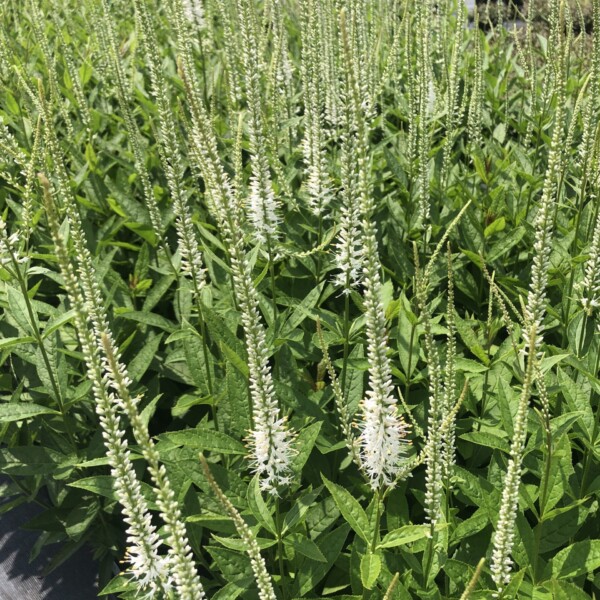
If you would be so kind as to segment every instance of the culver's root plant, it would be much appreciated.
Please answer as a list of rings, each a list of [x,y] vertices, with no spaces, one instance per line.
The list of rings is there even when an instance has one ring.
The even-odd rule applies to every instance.
[[[469,12],[462,2],[387,0],[148,0],[4,1],[0,13],[0,515],[29,502],[40,509],[26,526],[39,534],[32,556],[49,544],[61,544],[48,570],[58,567],[87,545],[97,560],[99,595],[128,599],[485,599],[588,600],[600,595],[600,329],[600,228],[599,179],[600,1],[531,3],[515,9],[493,2]]]

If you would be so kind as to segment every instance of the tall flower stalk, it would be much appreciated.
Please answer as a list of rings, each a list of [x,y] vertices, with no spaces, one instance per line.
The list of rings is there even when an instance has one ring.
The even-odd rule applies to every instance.
[[[279,489],[291,481],[291,461],[294,454],[293,436],[281,411],[275,392],[272,371],[269,363],[270,353],[259,309],[258,296],[252,277],[252,271],[245,249],[244,237],[240,234],[245,220],[242,207],[235,198],[230,180],[220,161],[215,134],[208,114],[200,96],[187,32],[183,21],[180,0],[172,0],[180,62],[180,72],[184,80],[191,116],[190,139],[190,149],[192,161],[204,180],[209,207],[218,224],[230,261],[234,290],[240,311],[248,358],[249,378],[253,423],[249,438],[253,468],[259,474],[261,489],[276,495]]]
[[[268,151],[269,145],[269,138],[262,100],[261,83],[261,72],[263,60],[259,53],[261,47],[257,26],[258,17],[252,0],[237,0],[244,61],[244,77],[249,116],[250,145],[251,155],[251,174],[248,202],[248,216],[253,225],[252,233],[257,242],[267,244],[271,261],[274,257],[272,253],[272,243],[277,236],[277,227],[280,220],[280,201],[276,199],[271,177]]]
[[[458,134],[457,130],[457,126],[462,120],[462,111],[464,105],[459,104],[460,83],[459,70],[460,63],[463,53],[463,40],[466,27],[465,23],[466,19],[466,5],[460,2],[453,35],[453,43],[445,96],[446,122],[446,136],[443,154],[441,181],[445,189],[447,184],[447,180],[451,166],[450,161],[452,150]]]
[[[294,65],[289,52],[289,36],[287,35],[285,13],[279,1],[272,6],[273,12],[272,56],[268,80],[270,84],[270,103],[272,107],[272,112],[269,122],[269,127],[272,136],[277,141],[282,138],[286,148],[292,149],[297,127],[291,123],[292,118],[297,112],[295,96]],[[287,122],[286,127],[281,125]]]
[[[66,130],[68,139],[74,139],[75,136],[70,116],[60,93],[58,72],[56,62],[50,47],[50,43],[45,26],[46,20],[40,9],[39,0],[28,0],[28,6],[31,17],[32,28],[41,52],[45,65],[50,94],[50,103],[57,108]]]
[[[198,31],[206,29],[205,12],[202,0],[183,0],[184,13],[191,25]]]
[[[479,27],[479,12],[475,6],[474,14],[475,18],[474,31],[474,51],[475,59],[473,69],[473,79],[467,117],[467,129],[470,142],[474,150],[479,150],[483,144],[482,129],[483,117],[482,113],[484,96],[484,86],[483,71],[484,67],[483,56],[483,44]]]
[[[532,387],[535,380],[539,358],[538,350],[543,342],[543,323],[554,222],[554,208],[560,191],[557,186],[561,164],[561,150],[564,133],[564,102],[558,102],[556,109],[552,139],[543,189],[534,223],[535,239],[533,247],[533,263],[528,295],[524,315],[524,340],[526,352],[525,374],[514,424],[509,461],[503,487],[499,514],[494,537],[490,569],[499,594],[509,582],[512,564],[511,554],[514,546],[516,522],[523,455],[526,441],[528,408]],[[557,54],[560,63],[556,66],[557,93],[558,98],[564,97],[565,76],[564,72],[567,47],[563,41]]]
[[[586,312],[590,316],[600,308],[600,213],[596,220],[591,245],[589,251],[589,257],[586,262],[584,268],[584,277],[580,285],[581,293],[581,303]]]
[[[429,402],[428,423],[425,452],[426,477],[425,508],[428,520],[433,528],[440,518],[443,496],[443,482],[445,467],[442,427],[445,401],[441,363],[438,348],[433,336],[432,325],[432,319],[427,301],[427,280],[418,273],[417,278],[417,299],[420,309],[425,335],[425,348],[428,362],[429,380]]]
[[[86,242],[79,213],[70,191],[68,178],[51,122],[49,109],[41,92],[40,94],[45,124],[45,139],[57,179],[57,195],[68,218],[84,305],[92,326],[95,347],[100,350],[106,382],[111,394],[111,401],[126,414],[131,424],[134,436],[148,464],[148,468],[153,482],[159,508],[166,527],[170,570],[172,574],[176,593],[183,600],[196,600],[205,596],[195,568],[192,552],[188,542],[182,515],[164,466],[159,463],[159,456],[137,407],[139,399],[130,393],[131,381],[121,360],[109,326],[104,300],[96,277],[92,258]]]
[[[225,0],[215,0],[223,31],[223,47],[227,80],[227,84],[228,101],[231,110],[237,106],[242,96],[243,81],[242,68],[240,64],[240,58],[237,52],[237,47],[238,37],[237,32],[239,28],[238,24],[232,10],[232,3]]]
[[[200,461],[205,475],[218,500],[219,504],[227,511],[245,547],[246,552],[250,559],[252,569],[258,589],[260,600],[277,600],[273,585],[272,579],[267,570],[266,562],[260,552],[260,548],[253,533],[241,515],[231,502],[217,483],[212,474],[208,463],[202,454],[200,457]]]
[[[169,594],[172,582],[166,558],[158,553],[161,542],[135,472],[127,440],[120,422],[118,401],[101,361],[100,352],[93,334],[88,325],[90,318],[66,244],[60,232],[57,209],[51,195],[50,184],[45,176],[41,176],[44,192],[44,204],[56,255],[63,277],[63,284],[74,313],[74,321],[87,369],[87,377],[91,381],[96,411],[98,415],[112,475],[115,482],[115,493],[123,509],[127,530],[128,553],[126,557],[131,566],[130,571],[142,592]]]
[[[340,109],[339,86],[339,40],[336,13],[335,0],[321,0],[316,3],[318,20],[316,25],[320,27],[320,35],[321,51],[318,56],[319,66],[319,75],[322,79],[325,111],[325,118],[328,124],[333,128],[337,127]]]
[[[153,231],[159,244],[163,237],[163,225],[161,215],[155,200],[152,186],[143,151],[141,134],[135,120],[131,107],[132,102],[127,89],[125,74],[121,63],[114,25],[107,0],[102,0],[102,11],[99,15],[101,25],[97,31],[102,50],[107,57],[107,68],[111,78],[115,83],[118,104],[123,118],[134,157],[134,166],[141,183],[145,203],[150,219]]]
[[[305,4],[302,23],[302,68],[303,90],[305,113],[305,124],[303,144],[303,151],[306,168],[306,182],[305,187],[308,198],[308,205],[312,213],[322,219],[324,211],[331,199],[330,187],[328,179],[328,167],[324,147],[324,134],[322,123],[321,107],[324,94],[320,81],[321,55],[324,49],[321,42],[319,22],[319,13],[315,0],[308,0]]]
[[[454,277],[451,251],[448,245],[448,296],[446,316],[446,322],[448,330],[446,349],[446,363],[444,369],[444,387],[441,411],[443,418],[451,414],[457,393],[456,378],[456,333],[454,297]],[[441,434],[441,454],[442,472],[444,483],[448,485],[455,462],[455,439],[456,427],[455,420],[453,418],[446,431]]]
[[[354,62],[354,55],[348,43],[342,42],[342,57],[345,65],[339,69],[342,76],[342,84],[340,90],[340,121],[341,127],[340,136],[341,154],[340,158],[341,204],[339,223],[340,232],[335,247],[335,262],[339,271],[334,280],[345,295],[349,295],[352,288],[358,285],[362,277],[362,247],[360,238],[361,216],[359,185],[359,160],[363,161],[362,165],[365,169],[369,166],[363,163],[366,159],[366,149],[362,148],[362,158],[358,150],[366,141],[360,138],[365,132],[360,130],[360,119],[365,119],[362,110],[355,100],[355,89],[359,86],[355,76],[357,68]],[[343,39],[347,38],[346,13],[342,12],[340,18],[340,33]],[[346,302],[345,321],[349,325],[349,302]],[[346,326],[345,336],[347,339],[349,333]]]
[[[429,154],[430,146],[430,137],[429,124],[436,104],[436,93],[435,80],[431,62],[431,35],[429,25],[432,15],[431,0],[426,0],[417,3],[416,24],[416,48],[417,56],[416,65],[417,71],[416,76],[418,95],[417,140],[418,170],[418,196],[417,211],[418,221],[422,227],[427,227],[430,214]]]
[[[344,17],[342,16],[341,27],[347,78],[347,95],[348,109],[356,130],[354,157],[356,161],[356,186],[361,229],[359,239],[363,251],[361,256],[366,324],[368,370],[368,389],[363,400],[359,429],[360,461],[373,489],[379,490],[394,483],[404,457],[404,448],[408,427],[399,414],[396,398],[393,393],[391,363],[387,354],[388,349],[385,313],[381,298],[381,266],[378,253],[377,232],[373,217],[375,207],[369,184],[370,162],[368,156],[368,134],[361,102],[361,90],[356,75],[356,63],[350,46]]]
[[[158,145],[162,166],[164,170],[176,217],[175,224],[181,256],[181,272],[191,279],[193,293],[197,299],[205,282],[205,273],[202,257],[184,187],[184,167],[177,134],[177,127],[169,97],[165,77],[162,71],[154,25],[144,0],[134,0],[134,4],[137,22],[142,34],[142,41],[150,76],[152,94],[157,105],[158,115]],[[208,363],[205,370],[209,371]]]

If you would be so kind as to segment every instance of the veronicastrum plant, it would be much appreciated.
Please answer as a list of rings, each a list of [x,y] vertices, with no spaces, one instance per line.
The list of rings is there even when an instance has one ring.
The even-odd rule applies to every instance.
[[[49,543],[62,543],[50,570],[87,544],[99,563],[100,594],[124,598],[221,599],[595,598],[600,593],[599,446],[600,166],[600,0],[586,7],[562,0],[516,6],[479,6],[472,15],[455,0],[263,0],[87,0],[83,3],[50,0],[5,1],[0,8],[0,428],[1,512],[31,501],[41,509],[27,526],[40,532],[32,557]],[[521,28],[498,24],[516,14]]]

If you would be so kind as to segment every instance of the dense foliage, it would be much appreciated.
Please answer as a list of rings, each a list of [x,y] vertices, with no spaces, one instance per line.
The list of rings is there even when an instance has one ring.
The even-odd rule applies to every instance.
[[[0,9],[0,458],[2,512],[29,501],[43,508],[27,526],[41,532],[34,554],[47,544],[62,542],[51,569],[88,543],[99,559],[101,588],[122,598],[232,599],[355,598],[481,598],[590,599],[600,594],[600,345],[598,323],[600,300],[600,36],[589,38],[560,0],[548,0],[543,16],[548,28],[535,31],[537,3],[523,9],[526,25],[518,30],[469,19],[461,2],[423,0],[132,0],[3,0]],[[593,22],[600,31],[600,1],[594,0]]]

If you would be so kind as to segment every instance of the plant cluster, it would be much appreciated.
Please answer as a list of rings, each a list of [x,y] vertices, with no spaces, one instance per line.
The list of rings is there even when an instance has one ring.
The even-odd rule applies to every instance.
[[[62,543],[51,570],[87,543],[96,551],[102,595],[179,600],[412,599],[524,598],[590,600],[600,594],[600,337],[600,36],[576,27],[565,0],[548,0],[546,32],[536,32],[536,3],[529,3],[522,32],[498,25],[483,31],[457,0],[84,0],[5,0],[0,7],[0,378],[0,513],[30,501],[41,508],[27,526],[40,532],[33,557],[47,544]],[[592,1],[594,32],[600,31],[600,0]]]

